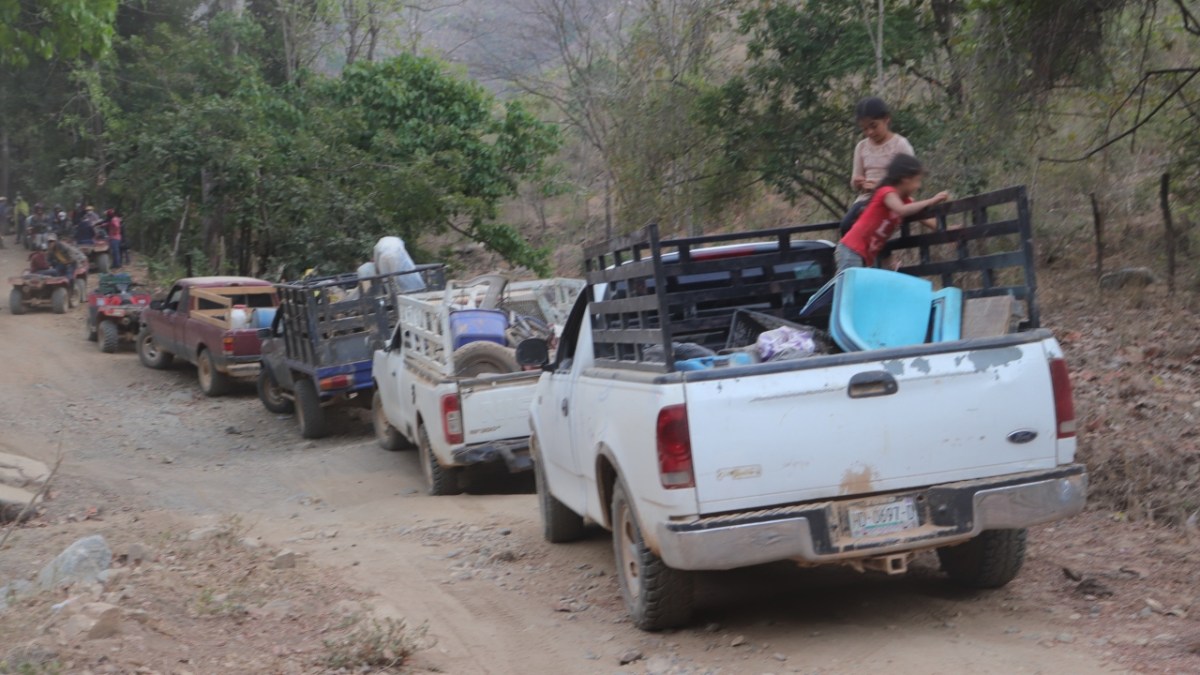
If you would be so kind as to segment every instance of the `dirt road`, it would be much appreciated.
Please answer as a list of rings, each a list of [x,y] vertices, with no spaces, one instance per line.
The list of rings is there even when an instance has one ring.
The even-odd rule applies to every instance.
[[[378,611],[427,622],[436,644],[420,653],[414,668],[448,673],[857,673],[875,669],[901,673],[1117,673],[1138,662],[1127,650],[1158,648],[1183,655],[1194,620],[1169,630],[1149,622],[1135,631],[1107,622],[1139,604],[1135,591],[1114,601],[1072,596],[1060,569],[1065,565],[1105,573],[1123,562],[1122,553],[1065,547],[1064,542],[1085,539],[1110,521],[1095,515],[1054,530],[1036,531],[1027,572],[1008,589],[981,595],[960,593],[947,586],[929,563],[900,580],[778,565],[704,576],[701,586],[696,628],[651,636],[629,626],[619,601],[607,536],[599,531],[582,543],[553,547],[541,541],[535,500],[522,481],[496,485],[493,493],[434,498],[422,494],[415,453],[387,453],[374,445],[366,418],[345,414],[332,437],[314,443],[300,439],[292,419],[266,413],[249,386],[221,400],[202,397],[190,367],[155,372],[141,367],[131,350],[107,356],[83,340],[83,309],[63,316],[40,312],[18,317],[0,311],[1,408],[7,412],[0,450],[51,459],[60,443],[66,454],[61,488],[93,495],[107,506],[183,513],[201,520],[236,515],[264,539],[300,552],[306,563],[337,570],[345,583],[377,594]],[[12,250],[0,252],[0,277],[19,271],[23,258]],[[619,658],[632,650],[642,657],[623,666]]]

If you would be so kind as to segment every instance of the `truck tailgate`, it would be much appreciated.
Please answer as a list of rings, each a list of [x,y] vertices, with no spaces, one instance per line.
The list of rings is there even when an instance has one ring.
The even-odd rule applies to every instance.
[[[490,378],[460,382],[459,389],[466,444],[471,445],[491,441],[528,437],[530,432],[529,419],[531,405],[540,372],[529,372]]]
[[[701,513],[713,513],[849,495],[860,495],[1057,466],[1054,394],[1045,348],[1039,340],[1019,344],[852,363],[836,357],[797,362],[797,369],[740,376],[684,378],[697,496]],[[851,397],[852,377],[857,384]]]

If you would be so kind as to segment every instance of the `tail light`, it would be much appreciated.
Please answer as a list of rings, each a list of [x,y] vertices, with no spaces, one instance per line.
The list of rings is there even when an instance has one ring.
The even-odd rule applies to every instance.
[[[1071,382],[1068,368],[1064,359],[1056,358],[1050,360],[1050,371],[1054,396],[1057,431],[1057,438],[1062,439],[1076,437],[1076,423]]]
[[[459,444],[464,442],[464,435],[460,400],[457,394],[448,394],[441,397],[441,408],[443,429],[446,442],[450,444]]]
[[[661,483],[665,489],[691,488],[695,485],[686,405],[681,404],[665,407],[659,411],[656,427],[657,450]]]
[[[223,352],[226,354],[232,354],[234,351],[234,338],[231,336],[227,336],[223,338]]]
[[[319,382],[319,386],[321,390],[325,391],[350,388],[354,383],[354,375],[342,374],[323,378]]]

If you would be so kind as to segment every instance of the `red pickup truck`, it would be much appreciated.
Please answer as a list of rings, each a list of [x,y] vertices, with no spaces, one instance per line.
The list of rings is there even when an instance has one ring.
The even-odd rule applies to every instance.
[[[260,369],[261,343],[256,329],[271,324],[279,300],[271,282],[252,278],[215,276],[186,278],[176,281],[164,300],[153,300],[149,310],[142,312],[137,345],[139,359],[144,366],[157,369],[168,368],[176,356],[197,366],[200,388],[207,396],[218,396],[229,390],[235,379],[255,377]]]

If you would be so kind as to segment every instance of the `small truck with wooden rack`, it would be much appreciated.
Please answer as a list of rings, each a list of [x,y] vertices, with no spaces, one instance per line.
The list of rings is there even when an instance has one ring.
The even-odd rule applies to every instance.
[[[649,631],[685,625],[692,613],[694,573],[790,560],[805,566],[837,564],[901,575],[916,552],[935,551],[949,580],[972,588],[996,588],[1014,579],[1023,565],[1027,527],[1069,517],[1083,509],[1088,475],[1075,460],[1075,419],[1069,375],[1060,346],[1039,324],[1029,202],[1022,186],[945,203],[917,217],[937,219],[937,232],[916,234],[909,220],[890,244],[903,274],[880,270],[834,276],[834,245],[816,236],[837,230],[837,223],[670,239],[653,227],[585,248],[586,289],[570,314],[554,358],[545,342],[530,339],[516,348],[519,362],[545,370],[533,395],[531,445],[545,539],[562,543],[583,537],[588,521],[611,531],[620,590],[635,625]],[[793,353],[787,359],[755,361],[732,337],[745,313],[791,323],[793,334],[817,335],[853,319],[874,320],[900,305],[898,294],[858,295],[851,278],[889,278],[899,286],[924,288],[924,306],[887,319],[916,326],[917,339],[884,347],[848,348]],[[930,339],[938,313],[930,301],[944,291],[958,293],[962,321],[940,339]],[[998,305],[1004,314],[986,331],[976,309]],[[833,306],[814,312],[810,300],[833,288]]]
[[[152,301],[149,309],[143,311],[136,344],[140,362],[148,368],[165,369],[177,358],[196,365],[200,388],[206,396],[219,396],[230,390],[236,379],[257,377],[260,367],[260,342],[255,325],[274,313],[278,300],[275,288],[270,282],[249,277],[212,276],[179,279],[163,299]]]

